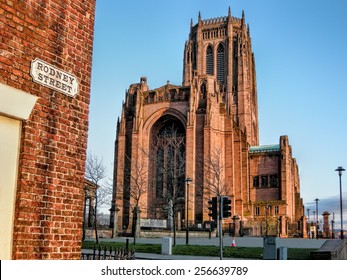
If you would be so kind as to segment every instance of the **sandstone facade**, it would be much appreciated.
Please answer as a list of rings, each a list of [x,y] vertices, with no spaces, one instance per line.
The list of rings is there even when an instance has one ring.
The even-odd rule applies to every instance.
[[[150,89],[147,83],[147,78],[141,77],[140,82],[130,85],[122,109],[122,114],[117,126],[117,134],[115,144],[114,187],[113,208],[116,214],[110,218],[118,231],[134,231],[133,220],[134,212],[143,219],[160,220],[167,220],[167,226],[181,228],[187,224],[193,228],[206,227],[210,220],[207,200],[215,196],[229,196],[232,202],[232,217],[223,220],[223,227],[233,230],[233,234],[265,235],[266,224],[269,233],[284,236],[296,234],[304,235],[302,223],[304,212],[300,194],[298,167],[292,153],[287,136],[281,136],[277,145],[259,145],[258,111],[255,61],[251,43],[250,33],[243,13],[241,18],[232,17],[229,9],[228,16],[204,20],[199,16],[197,24],[191,23],[189,37],[185,44],[183,70],[183,83],[179,86],[168,83],[157,89]]]

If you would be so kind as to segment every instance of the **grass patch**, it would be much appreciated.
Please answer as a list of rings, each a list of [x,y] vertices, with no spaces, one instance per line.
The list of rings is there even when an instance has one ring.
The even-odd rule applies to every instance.
[[[172,250],[172,254],[177,255],[209,256],[218,257],[220,254],[218,246],[189,245],[176,245]],[[262,259],[263,249],[258,247],[224,247],[223,253],[223,257],[252,259]],[[145,244],[139,243],[134,245],[131,243],[129,243],[129,249],[134,250],[136,252],[161,254],[161,244]],[[288,260],[307,260],[311,259],[310,255],[312,251],[317,250],[314,249],[288,248]],[[101,241],[99,245],[103,250],[104,247],[111,248],[125,248],[125,242],[105,242]],[[95,241],[85,241],[81,244],[83,249],[94,249]]]
[[[220,257],[220,251],[218,246],[212,246],[190,245],[177,245],[173,250],[173,254],[182,255],[208,256]],[[224,247],[223,252],[223,257],[239,258],[252,259],[262,259],[262,248],[244,247]]]
[[[311,252],[317,251],[318,249],[297,248],[296,248],[288,248],[288,259],[291,260],[312,260],[311,256]]]
[[[255,247],[228,247],[224,249],[223,255],[226,257],[238,258],[255,259],[263,259],[263,248]]]

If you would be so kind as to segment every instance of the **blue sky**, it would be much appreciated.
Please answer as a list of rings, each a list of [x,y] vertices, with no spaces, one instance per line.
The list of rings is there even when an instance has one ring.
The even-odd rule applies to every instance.
[[[255,54],[259,110],[260,144],[274,144],[279,142],[280,135],[288,135],[293,152],[299,166],[302,196],[306,205],[314,211],[314,198],[320,198],[319,212],[325,210],[334,211],[337,219],[339,211],[339,186],[338,175],[334,170],[340,165],[347,167],[347,109],[347,1],[343,0],[260,0],[177,0],[173,1],[165,0],[128,1],[98,0],[96,10],[92,82],[92,88],[88,150],[102,158],[112,178],[112,170],[116,121],[120,115],[122,102],[126,91],[130,84],[138,82],[141,76],[147,77],[150,88],[162,86],[168,80],[173,84],[181,85],[182,81],[182,68],[184,44],[188,37],[191,18],[196,24],[199,10],[203,19],[226,16],[230,5],[232,15],[240,18],[243,10],[250,28],[253,50]],[[347,172],[342,177],[344,193],[344,210],[347,208]],[[347,210],[343,217],[347,221]]]

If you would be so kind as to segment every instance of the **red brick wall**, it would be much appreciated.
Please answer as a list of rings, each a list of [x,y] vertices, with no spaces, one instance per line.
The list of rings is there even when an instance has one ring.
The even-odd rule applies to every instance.
[[[94,22],[95,0],[26,0],[0,0],[0,82],[39,97],[29,120],[23,123],[15,214],[13,244],[13,259],[78,259],[80,254],[82,231],[84,165],[86,154],[90,92],[91,69]],[[79,93],[73,98],[33,82],[30,73],[31,60],[38,58],[60,69],[75,75],[79,83]]]

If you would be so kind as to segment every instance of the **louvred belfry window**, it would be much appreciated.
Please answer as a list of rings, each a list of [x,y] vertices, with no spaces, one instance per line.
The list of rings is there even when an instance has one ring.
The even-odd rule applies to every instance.
[[[213,75],[213,50],[211,46],[208,46],[206,52],[206,74],[209,75]]]
[[[224,65],[225,61],[224,57],[225,53],[224,48],[222,44],[221,43],[218,47],[217,52],[217,80],[221,83],[223,84],[224,83],[225,71]]]

